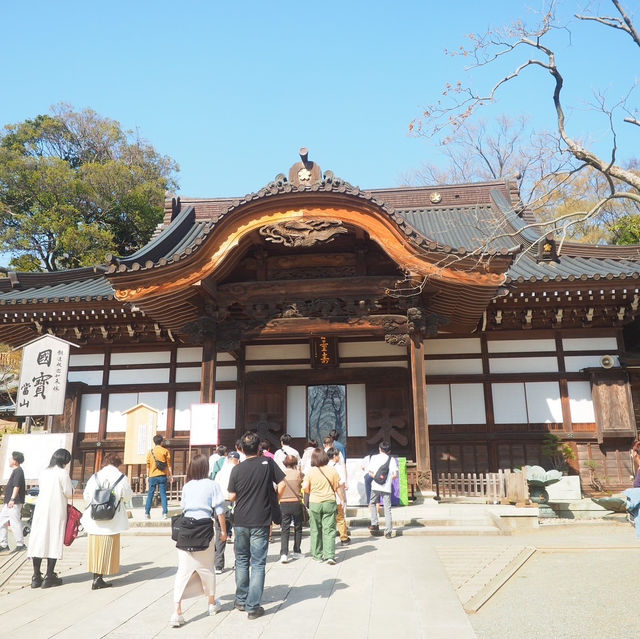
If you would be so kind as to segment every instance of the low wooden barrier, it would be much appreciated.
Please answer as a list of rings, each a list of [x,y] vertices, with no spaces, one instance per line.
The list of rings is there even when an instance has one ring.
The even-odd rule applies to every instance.
[[[523,502],[528,499],[528,491],[524,472],[514,472],[510,470],[500,470],[494,473],[441,473],[437,475],[436,489],[439,499],[454,499],[475,498],[484,500],[490,503],[498,503],[504,500],[514,503]]]

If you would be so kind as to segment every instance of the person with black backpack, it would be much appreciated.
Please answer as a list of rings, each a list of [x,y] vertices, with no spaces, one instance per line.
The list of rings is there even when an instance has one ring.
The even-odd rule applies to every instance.
[[[89,505],[82,517],[80,522],[88,535],[88,571],[93,573],[92,590],[96,590],[111,587],[113,583],[104,581],[103,576],[118,574],[120,567],[120,533],[128,530],[129,526],[126,504],[133,496],[128,477],[118,469],[123,463],[118,453],[105,453],[102,462],[102,468],[91,476],[84,489],[83,498]]]
[[[150,513],[156,488],[157,487],[160,495],[162,510],[162,519],[168,519],[167,484],[173,480],[171,468],[171,455],[169,450],[162,446],[163,438],[160,434],[153,437],[154,446],[149,452],[147,456],[148,488],[148,493],[145,508],[145,518],[150,520]]]
[[[369,528],[372,535],[377,536],[379,532],[377,505],[381,497],[383,502],[385,518],[385,538],[393,537],[392,527],[391,500],[392,482],[398,474],[398,464],[396,459],[390,456],[391,447],[389,442],[383,440],[379,446],[379,453],[371,456],[367,470],[372,479],[369,504],[371,524]]]

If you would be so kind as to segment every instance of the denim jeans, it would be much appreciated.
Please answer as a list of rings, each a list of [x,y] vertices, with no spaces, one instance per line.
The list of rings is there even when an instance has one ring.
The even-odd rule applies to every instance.
[[[234,526],[234,546],[236,561],[235,575],[236,585],[235,599],[237,604],[244,605],[247,612],[252,612],[258,609],[264,589],[265,571],[269,539],[269,527],[248,527]]]
[[[163,515],[168,513],[167,494],[166,495],[167,478],[164,474],[163,476],[149,477],[149,488],[145,508],[145,514],[149,515],[151,508],[154,494],[157,485],[160,495]]]

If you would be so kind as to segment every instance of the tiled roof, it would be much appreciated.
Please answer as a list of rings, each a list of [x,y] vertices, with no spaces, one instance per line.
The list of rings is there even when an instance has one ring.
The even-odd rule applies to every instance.
[[[43,302],[107,301],[105,300],[115,300],[113,287],[102,273],[97,274],[91,271],[93,276],[91,277],[88,269],[79,269],[75,278],[69,279],[64,276],[60,282],[51,281],[52,272],[47,274],[17,273],[19,283],[12,288],[5,285],[8,278],[0,280],[0,305],[8,305]],[[74,272],[66,271],[65,276]]]

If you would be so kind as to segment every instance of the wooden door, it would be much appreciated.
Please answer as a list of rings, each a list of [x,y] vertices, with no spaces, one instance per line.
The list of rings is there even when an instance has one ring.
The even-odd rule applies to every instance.
[[[282,384],[266,385],[256,386],[248,385],[245,390],[245,408],[244,421],[246,430],[255,430],[261,438],[271,441],[274,450],[280,447],[280,436],[285,432],[284,427],[286,419],[286,385]]]
[[[403,456],[413,460],[415,453],[410,401],[408,389],[405,384],[383,384],[367,383],[366,392],[367,420],[367,438],[358,438],[349,442],[349,454],[355,456],[363,456],[372,452],[377,452],[379,443],[384,440],[390,441],[392,455]],[[350,451],[357,446],[360,450]]]

